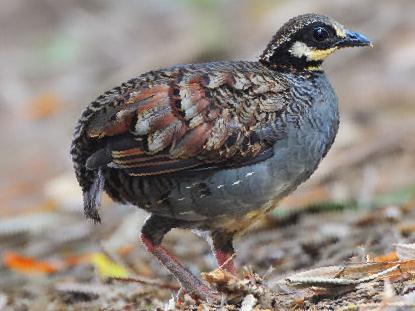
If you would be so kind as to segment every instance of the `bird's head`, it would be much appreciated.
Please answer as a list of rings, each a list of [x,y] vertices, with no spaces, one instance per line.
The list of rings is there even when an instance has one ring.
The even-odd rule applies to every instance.
[[[325,58],[337,50],[345,47],[372,46],[371,42],[364,36],[360,34],[346,29],[343,25],[328,17],[316,14],[304,14],[291,19],[279,29],[266,48],[260,58],[260,62],[268,66],[276,68],[285,68],[297,70],[319,70],[322,63]]]

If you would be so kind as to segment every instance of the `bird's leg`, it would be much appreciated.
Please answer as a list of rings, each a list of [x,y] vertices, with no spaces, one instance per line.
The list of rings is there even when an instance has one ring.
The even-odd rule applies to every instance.
[[[215,256],[219,267],[222,268],[227,271],[234,275],[236,275],[236,269],[233,260],[232,255],[233,257],[233,253],[225,252],[224,251],[219,249],[215,249]]]
[[[213,243],[212,248],[216,258],[219,267],[229,272],[234,275],[236,275],[236,269],[233,261],[233,257],[235,253],[233,245],[233,235],[228,233],[222,232],[215,232],[211,234]]]
[[[218,296],[217,293],[204,284],[202,281],[192,274],[189,270],[182,266],[176,258],[168,252],[165,248],[161,246],[161,242],[165,234],[173,228],[181,224],[176,220],[153,215],[146,221],[146,222],[142,229],[141,240],[148,251],[153,254],[164,267],[171,273],[172,273],[182,286],[181,293],[186,292],[192,295],[194,295],[206,300],[217,300]]]

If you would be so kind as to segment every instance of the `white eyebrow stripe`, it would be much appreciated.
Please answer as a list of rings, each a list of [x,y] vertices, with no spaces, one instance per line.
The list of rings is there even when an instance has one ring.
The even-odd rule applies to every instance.
[[[341,38],[345,38],[346,36],[346,31],[343,25],[336,23],[334,23],[333,26],[335,30],[337,36]]]

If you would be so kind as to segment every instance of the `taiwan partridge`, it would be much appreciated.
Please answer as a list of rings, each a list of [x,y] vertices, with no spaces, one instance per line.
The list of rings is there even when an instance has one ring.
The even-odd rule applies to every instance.
[[[233,273],[235,269],[232,260],[234,237],[240,235],[257,219],[277,206],[278,201],[287,195],[312,174],[333,143],[339,125],[338,100],[320,65],[326,57],[340,48],[371,45],[370,41],[362,35],[345,29],[342,25],[330,18],[315,14],[306,14],[291,19],[279,29],[257,61],[229,61],[180,65],[148,72],[130,80],[101,95],[84,110],[76,126],[71,149],[71,153],[78,181],[83,191],[85,215],[99,223],[98,207],[103,190],[115,201],[134,205],[147,211],[150,215],[142,229],[141,238],[145,246],[179,281],[184,291],[204,299],[215,296],[215,292],[186,269],[160,245],[164,235],[173,228],[195,229],[208,235],[219,266]]]

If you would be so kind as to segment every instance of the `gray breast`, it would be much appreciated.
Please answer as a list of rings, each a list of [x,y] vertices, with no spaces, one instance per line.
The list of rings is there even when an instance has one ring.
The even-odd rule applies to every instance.
[[[265,161],[249,166],[218,171],[204,176],[200,175],[192,177],[175,178],[169,182],[176,185],[170,192],[168,196],[169,209],[160,208],[150,211],[156,214],[191,221],[199,221],[218,216],[241,215],[253,210],[261,208],[268,200],[278,200],[292,191],[313,173],[333,142],[338,128],[338,112],[337,99],[332,88],[324,75],[320,74],[313,79],[303,79],[300,86],[292,88],[292,95],[293,103],[276,122],[275,130],[280,137],[281,132],[285,133],[283,137],[275,143],[273,156]],[[297,79],[297,77],[287,76],[287,79]],[[290,81],[294,85],[298,85],[297,81]]]

